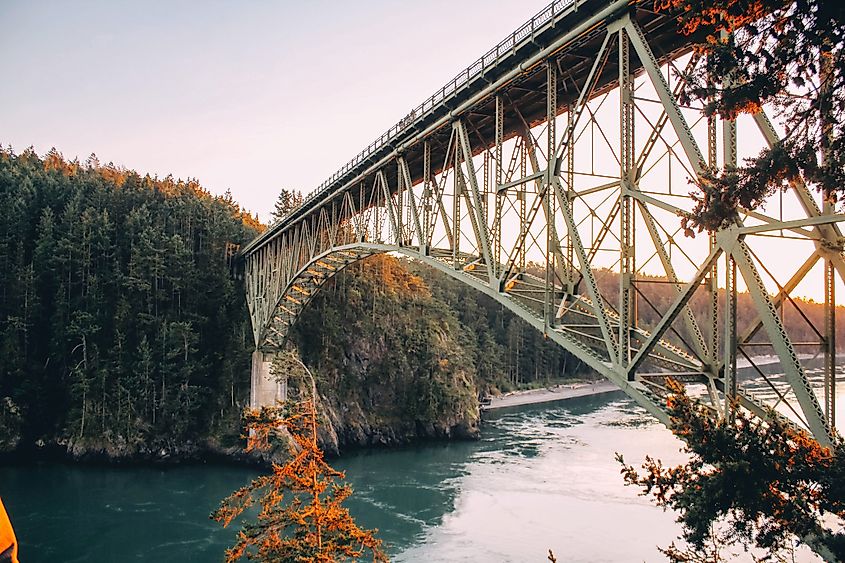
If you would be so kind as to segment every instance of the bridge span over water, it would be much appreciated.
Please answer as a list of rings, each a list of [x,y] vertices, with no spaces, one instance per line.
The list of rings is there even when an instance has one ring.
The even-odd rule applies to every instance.
[[[269,359],[284,343],[289,329],[323,284],[348,265],[374,254],[392,252],[420,261],[488,295],[615,384],[665,424],[665,379],[669,376],[697,388],[717,416],[727,416],[734,404],[764,416],[771,405],[826,444],[833,433],[835,390],[835,288],[845,277],[839,216],[800,181],[759,209],[745,211],[735,226],[686,238],[679,222],[694,207],[689,181],[713,166],[728,166],[778,140],[778,129],[763,112],[734,122],[705,116],[700,107],[680,104],[685,85],[680,73],[702,62],[670,13],[654,13],[652,0],[559,0],[549,5],[405,116],[309,195],[303,204],[241,250],[256,351],[253,357],[252,405],[268,404],[283,391],[269,379]],[[799,290],[825,301],[824,320],[805,318],[817,338],[801,342],[784,330],[783,315],[803,314],[792,296]],[[737,360],[754,364],[762,352],[779,360],[785,377],[754,393],[737,376]],[[812,386],[802,362],[805,351],[826,357],[821,383]],[[648,287],[667,283],[677,288],[673,302],[656,303]],[[757,318],[736,319],[737,294],[746,291]]]

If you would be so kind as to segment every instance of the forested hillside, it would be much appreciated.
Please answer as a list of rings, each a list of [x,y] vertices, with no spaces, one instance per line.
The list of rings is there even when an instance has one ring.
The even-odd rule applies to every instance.
[[[68,162],[54,151],[42,158],[30,150],[17,155],[8,150],[0,152],[0,452],[40,444],[57,446],[75,456],[117,458],[178,458],[225,446],[236,452],[240,412],[248,399],[251,335],[242,285],[227,264],[227,245],[246,242],[263,228],[228,197],[211,196],[196,182],[153,178],[90,159],[85,163]],[[328,283],[292,335],[318,376],[332,424],[326,446],[405,442],[419,437],[473,435],[478,429],[477,392],[562,376],[567,355],[487,299],[434,272],[387,257],[377,257],[352,267]]]
[[[331,449],[352,445],[405,443],[420,438],[470,436],[478,433],[478,394],[512,389],[521,384],[542,384],[567,376],[578,375],[580,364],[536,330],[504,310],[500,304],[457,281],[424,266],[381,254],[361,261],[327,282],[292,330],[292,339],[319,380],[318,384],[330,422],[325,443]]]
[[[230,274],[226,259],[227,244],[250,240],[262,226],[240,210],[230,197],[211,196],[194,181],[152,178],[89,159],[86,163],[66,162],[55,150],[42,159],[30,150],[16,156],[10,151],[0,152],[0,424],[0,449],[13,447],[17,441],[55,440],[70,448],[135,451],[188,442],[238,418],[240,409],[236,399],[248,389],[245,375],[251,339],[242,288]]]
[[[819,346],[821,335],[824,331],[824,304],[806,299],[794,298],[786,301],[779,311],[780,317],[788,334],[796,345],[798,354],[814,354],[820,351]],[[677,290],[671,285],[665,283],[665,278],[640,276],[637,283],[639,291],[637,297],[639,319],[642,326],[647,329],[654,327],[671,307],[677,296]],[[758,317],[749,292],[740,292],[737,296],[737,330],[741,335]],[[618,273],[602,269],[596,271],[596,278],[603,295],[613,303],[618,298],[619,282]],[[709,319],[710,299],[703,287],[695,293],[689,304],[697,319]],[[750,346],[743,347],[750,356],[773,354],[768,334],[761,329],[755,335]],[[686,331],[683,321],[673,323],[673,329],[667,333],[666,337],[677,344],[681,344],[681,338],[688,344],[693,343],[693,336]],[[845,329],[845,307],[839,306],[835,312],[837,332],[841,334]],[[719,326],[722,326],[726,300],[724,289],[719,289],[718,301]],[[837,339],[837,350],[845,350],[845,341],[841,337]],[[701,330],[706,331],[707,327],[702,323]]]

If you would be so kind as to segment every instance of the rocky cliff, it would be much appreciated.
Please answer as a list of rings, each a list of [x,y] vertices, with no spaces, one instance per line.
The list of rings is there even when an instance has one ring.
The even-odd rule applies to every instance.
[[[327,450],[336,452],[347,447],[400,444],[426,438],[470,438],[478,435],[478,375],[472,354],[473,338],[445,304],[433,298],[427,283],[394,257],[382,256],[372,258],[352,267],[329,284],[304,313],[292,335],[302,357],[316,375],[324,414],[323,442]]]

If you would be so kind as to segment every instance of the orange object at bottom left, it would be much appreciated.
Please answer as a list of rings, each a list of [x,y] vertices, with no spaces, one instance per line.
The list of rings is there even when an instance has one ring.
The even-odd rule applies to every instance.
[[[1,499],[0,500],[0,563],[19,563],[18,556],[18,547],[15,535],[9,518]]]

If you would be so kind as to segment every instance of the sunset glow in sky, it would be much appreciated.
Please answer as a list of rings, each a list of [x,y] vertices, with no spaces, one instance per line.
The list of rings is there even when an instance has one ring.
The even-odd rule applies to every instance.
[[[504,0],[433,1],[399,4],[381,0],[359,3],[329,2],[139,2],[83,0],[79,2],[6,0],[0,4],[0,71],[5,79],[0,94],[0,143],[19,152],[32,145],[40,155],[55,147],[67,158],[84,160],[93,152],[100,160],[152,175],[196,178],[208,190],[219,195],[228,190],[243,207],[267,221],[281,187],[310,192],[417,105],[546,5],[548,0],[515,3]],[[821,298],[820,276],[813,276],[796,293]],[[789,242],[766,259],[779,266]],[[761,145],[740,146],[740,157],[755,153]],[[682,191],[687,191],[688,181],[680,171],[674,173]],[[705,243],[685,240],[690,249]]]
[[[143,173],[196,178],[214,194],[230,189],[235,199],[266,221],[280,187],[293,188],[308,192],[465,67],[547,4],[547,0],[532,0],[516,3],[503,0],[432,1],[418,4],[398,4],[382,0],[367,2],[134,2],[115,1],[43,2],[7,1],[0,3],[0,71],[5,78],[0,94],[0,143],[20,151],[32,145],[40,155],[55,147],[67,158],[85,160],[93,151],[102,163],[112,162]]]

